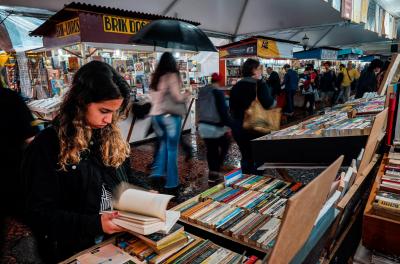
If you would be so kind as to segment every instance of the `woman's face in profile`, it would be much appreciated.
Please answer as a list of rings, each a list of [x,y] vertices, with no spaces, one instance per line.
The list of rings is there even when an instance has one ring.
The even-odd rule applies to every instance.
[[[89,126],[93,129],[97,129],[102,128],[106,126],[111,123],[113,119],[113,115],[117,112],[123,103],[123,99],[113,99],[111,100],[107,100],[99,102],[96,102],[88,104],[87,109],[86,116],[86,120]]]

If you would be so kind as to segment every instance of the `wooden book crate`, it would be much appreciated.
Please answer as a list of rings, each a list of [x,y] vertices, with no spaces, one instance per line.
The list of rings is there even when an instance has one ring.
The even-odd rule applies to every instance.
[[[383,159],[370,194],[366,207],[364,211],[363,222],[362,237],[363,245],[370,249],[378,251],[387,254],[400,255],[400,220],[383,216],[374,211],[373,203],[378,190],[379,184],[384,173],[384,168],[388,161],[387,154]]]

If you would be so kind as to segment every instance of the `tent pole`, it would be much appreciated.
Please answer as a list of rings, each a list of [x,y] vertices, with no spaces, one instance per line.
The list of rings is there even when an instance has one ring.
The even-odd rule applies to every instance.
[[[336,26],[334,25],[330,27],[327,32],[326,32],[315,42],[311,48],[311,49],[315,47],[317,45],[331,32]]]
[[[237,22],[234,34],[234,36],[236,36],[238,32],[240,26],[242,22],[243,16],[248,4],[248,0],[244,0],[246,1],[244,2],[240,13],[239,18]]]
[[[163,17],[164,16],[177,4],[180,0],[173,0],[162,13]]]

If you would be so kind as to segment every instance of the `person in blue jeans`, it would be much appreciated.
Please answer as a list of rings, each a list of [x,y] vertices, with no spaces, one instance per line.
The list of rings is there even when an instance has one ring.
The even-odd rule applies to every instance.
[[[177,115],[166,114],[168,115],[161,115],[153,116],[152,121],[153,127],[158,138],[160,143],[156,159],[153,165],[152,177],[166,177],[165,187],[166,189],[175,188],[179,185],[179,181],[177,164],[178,148],[180,136],[182,117]]]
[[[158,65],[152,77],[150,88],[151,88],[151,93],[152,107],[150,113],[152,117],[152,124],[158,139],[160,145],[157,152],[151,175],[151,180],[153,184],[153,188],[157,189],[161,191],[160,187],[164,187],[164,192],[171,194],[177,195],[180,183],[179,180],[177,160],[178,158],[178,146],[180,137],[182,117],[186,111],[185,104],[189,98],[189,92],[181,93],[182,82],[176,62],[172,54],[166,51],[161,57]],[[171,105],[175,105],[180,110],[171,114]]]

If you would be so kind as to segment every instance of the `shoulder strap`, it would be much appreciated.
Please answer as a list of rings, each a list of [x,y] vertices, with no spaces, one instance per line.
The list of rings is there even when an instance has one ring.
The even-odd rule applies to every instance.
[[[346,68],[346,72],[348,77],[351,82],[352,80],[349,74],[349,72]]]
[[[258,97],[258,81],[259,83],[258,79],[255,84],[255,89],[256,95],[255,100],[259,100]]]

